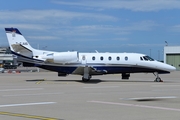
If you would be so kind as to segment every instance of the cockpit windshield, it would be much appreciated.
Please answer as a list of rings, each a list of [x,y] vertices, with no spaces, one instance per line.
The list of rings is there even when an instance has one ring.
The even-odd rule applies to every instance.
[[[154,59],[148,56],[143,56],[143,59],[146,61],[154,61]]]

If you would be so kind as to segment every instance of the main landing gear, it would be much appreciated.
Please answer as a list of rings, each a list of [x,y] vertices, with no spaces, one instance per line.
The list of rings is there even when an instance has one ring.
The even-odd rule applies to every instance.
[[[124,79],[128,80],[130,76],[130,73],[122,73],[122,79]]]
[[[163,82],[163,81],[159,76],[158,72],[154,72],[156,73],[152,73],[156,76],[156,80],[155,78],[154,82]]]
[[[86,67],[84,67],[84,73],[82,79],[83,82],[87,82],[91,79],[91,75],[89,75],[89,69],[86,65]]]
[[[82,81],[84,82],[88,82],[91,78],[91,76],[89,76],[86,78],[82,77]]]

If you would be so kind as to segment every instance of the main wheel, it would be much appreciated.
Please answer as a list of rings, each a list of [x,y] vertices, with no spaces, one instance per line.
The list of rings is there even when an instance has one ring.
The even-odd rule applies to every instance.
[[[85,79],[87,78],[82,77],[82,81],[85,82],[87,82],[91,79]]]

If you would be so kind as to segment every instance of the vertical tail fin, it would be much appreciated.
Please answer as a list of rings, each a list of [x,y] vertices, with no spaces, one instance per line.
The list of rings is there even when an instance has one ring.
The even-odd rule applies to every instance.
[[[17,28],[5,28],[6,33],[10,48],[12,52],[13,52],[27,56],[30,56],[28,57],[32,56],[32,52],[33,48],[31,46],[20,32]]]
[[[23,46],[30,50],[32,50],[33,49],[24,37],[17,28],[5,28],[6,33],[10,47],[13,52],[14,50],[12,46],[13,45],[18,44]]]

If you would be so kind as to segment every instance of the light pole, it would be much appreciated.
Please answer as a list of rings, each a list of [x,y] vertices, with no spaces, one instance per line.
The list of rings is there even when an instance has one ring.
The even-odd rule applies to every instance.
[[[168,42],[166,41],[165,40],[166,46],[168,46]]]
[[[160,50],[158,50],[158,59],[160,62]]]

